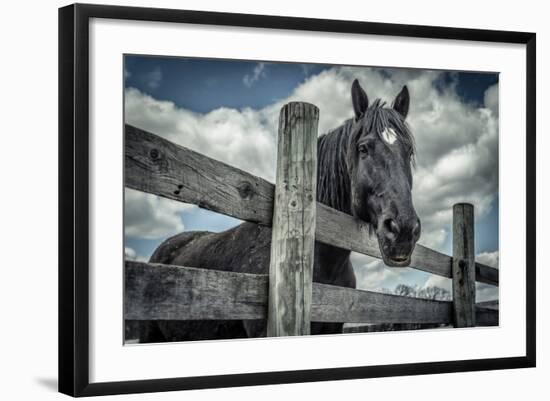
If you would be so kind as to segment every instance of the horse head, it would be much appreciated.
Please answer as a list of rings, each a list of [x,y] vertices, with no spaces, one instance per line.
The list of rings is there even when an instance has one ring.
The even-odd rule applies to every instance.
[[[347,164],[350,181],[350,190],[351,211],[354,216],[370,224],[377,236],[380,251],[386,266],[402,267],[410,265],[411,255],[421,231],[421,225],[412,202],[412,172],[415,150],[413,137],[405,120],[408,112],[410,99],[408,90],[405,85],[389,108],[378,99],[370,105],[366,92],[361,87],[356,79],[352,85],[351,95],[355,116],[352,123],[347,152]]]

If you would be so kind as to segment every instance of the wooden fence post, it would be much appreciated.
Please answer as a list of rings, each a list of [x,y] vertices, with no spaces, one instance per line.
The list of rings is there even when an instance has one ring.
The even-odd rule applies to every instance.
[[[274,204],[270,267],[267,336],[286,336],[310,334],[312,288],[316,215],[317,151],[317,135],[319,112],[318,108],[310,103],[292,102],[285,105],[280,112],[278,140],[277,171]]]
[[[476,325],[475,314],[475,253],[474,230],[474,209],[473,205],[466,203],[461,203],[453,205],[453,257],[452,270],[454,323],[455,327],[471,327]]]

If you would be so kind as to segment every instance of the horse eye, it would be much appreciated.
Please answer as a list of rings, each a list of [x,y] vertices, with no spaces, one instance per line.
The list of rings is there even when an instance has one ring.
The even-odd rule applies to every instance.
[[[361,145],[359,145],[358,150],[361,154],[366,155],[368,152],[367,146],[363,144]]]

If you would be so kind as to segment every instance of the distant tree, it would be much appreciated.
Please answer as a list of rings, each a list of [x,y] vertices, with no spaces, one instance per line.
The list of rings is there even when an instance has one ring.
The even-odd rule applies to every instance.
[[[416,297],[418,292],[416,287],[409,286],[404,284],[400,284],[395,287],[393,293],[396,295],[412,297]]]
[[[436,286],[431,286],[421,289],[415,286],[411,286],[404,284],[398,284],[394,289],[392,293],[396,295],[421,298],[433,300],[438,300],[447,301],[451,300],[451,296],[450,292],[443,288]]]
[[[419,298],[423,298],[432,300],[449,301],[451,300],[451,296],[450,292],[443,288],[435,286],[429,286],[419,291],[417,295]]]
[[[450,292],[443,288],[435,286],[431,286],[421,289],[416,286],[411,286],[404,284],[399,284],[392,290],[385,288],[379,289],[379,292],[403,296],[421,298],[433,300],[448,301],[452,300]],[[427,329],[432,328],[445,327],[445,324],[431,323],[379,323],[377,324],[360,325],[356,327],[351,327],[351,325],[347,327],[348,332],[367,332],[388,331],[411,330]]]

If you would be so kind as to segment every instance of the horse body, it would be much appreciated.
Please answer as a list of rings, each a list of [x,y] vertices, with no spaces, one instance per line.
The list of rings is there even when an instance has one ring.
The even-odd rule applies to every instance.
[[[251,223],[243,223],[235,227],[220,233],[202,232],[184,232],[165,241],[152,255],[150,262],[238,272],[242,273],[269,274],[271,234],[271,228]],[[158,330],[154,330],[153,337],[143,341],[180,341],[221,338],[262,337],[266,335],[266,320],[252,320],[250,321],[160,321],[156,323]],[[320,243],[315,243],[314,281],[324,283],[355,288],[355,277],[349,257],[351,252]],[[342,331],[342,324],[330,324],[312,323],[312,334],[337,333]]]
[[[356,119],[347,120],[342,126],[318,138],[318,167],[317,200],[335,209],[355,216],[367,222],[376,234],[385,263],[391,266],[404,266],[410,264],[410,255],[420,234],[419,221],[413,207],[410,193],[412,184],[410,166],[413,153],[412,138],[404,121],[408,108],[408,92],[405,87],[394,103],[393,109],[384,108],[378,99],[370,109],[366,94],[355,80],[352,89],[352,98]],[[150,262],[255,274],[268,274],[271,249],[271,228],[251,223],[245,223],[221,233],[201,232],[185,232],[168,239],[160,245],[151,257]],[[251,320],[247,321],[165,321],[145,322],[140,329],[141,342],[177,341],[224,338],[260,337],[266,335],[266,320]],[[356,281],[348,250],[316,242],[315,249],[313,280],[320,283],[356,288]],[[311,323],[311,334],[341,333],[343,323]]]

